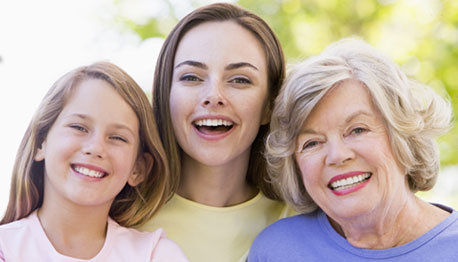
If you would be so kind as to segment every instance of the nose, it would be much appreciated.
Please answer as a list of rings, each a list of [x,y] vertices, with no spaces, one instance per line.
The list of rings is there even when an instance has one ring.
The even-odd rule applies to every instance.
[[[86,155],[97,158],[102,159],[106,157],[105,145],[105,141],[103,136],[94,133],[83,143],[82,147],[82,151],[84,155]]]
[[[336,138],[338,139],[329,140],[328,143],[328,153],[326,157],[326,164],[328,165],[339,166],[343,165],[353,159],[354,159],[355,155],[353,150],[340,138]]]
[[[224,92],[224,87],[223,82],[222,84],[220,80],[213,80],[215,81],[211,81],[207,87],[203,89],[203,94],[202,105],[205,107],[218,107],[225,106],[227,103]]]

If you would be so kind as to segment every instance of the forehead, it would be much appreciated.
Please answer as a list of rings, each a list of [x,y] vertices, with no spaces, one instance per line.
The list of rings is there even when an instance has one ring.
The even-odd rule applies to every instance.
[[[194,27],[185,34],[179,43],[175,57],[175,65],[177,61],[186,60],[210,60],[214,58],[220,59],[224,57],[232,62],[246,61],[254,64],[258,67],[266,68],[266,60],[263,47],[258,39],[254,35],[254,34],[235,22],[233,21],[213,21],[211,22],[205,22]]]
[[[306,120],[304,126],[311,127],[323,124],[338,123],[345,121],[347,117],[359,112],[363,112],[370,116],[377,118],[381,118],[381,116],[373,103],[371,94],[365,85],[358,81],[353,79],[348,79],[329,89],[319,102],[315,106]]]
[[[122,122],[136,126],[138,125],[138,120],[133,108],[129,105],[113,86],[105,80],[92,78],[88,78],[83,80],[73,87],[62,110],[61,114],[67,114],[77,112],[81,114],[92,115],[97,116],[107,122]]]

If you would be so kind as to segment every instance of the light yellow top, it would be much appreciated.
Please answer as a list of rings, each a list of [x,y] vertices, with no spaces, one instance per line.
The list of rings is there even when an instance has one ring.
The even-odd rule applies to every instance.
[[[160,227],[164,229],[168,238],[174,241],[181,247],[188,259],[192,262],[229,262],[246,261],[250,245],[259,232],[277,220],[294,213],[285,203],[271,200],[266,197],[260,192],[254,198],[238,205],[227,207],[212,207],[188,200],[176,194],[165,205],[155,217],[140,228],[142,230],[153,231]]]

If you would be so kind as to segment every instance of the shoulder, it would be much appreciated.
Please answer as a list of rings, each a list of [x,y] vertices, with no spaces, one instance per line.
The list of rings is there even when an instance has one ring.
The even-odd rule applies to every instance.
[[[277,238],[285,239],[289,239],[296,236],[299,236],[303,233],[307,233],[315,228],[317,223],[317,216],[316,212],[312,212],[314,213],[297,215],[281,219],[275,222],[263,230],[257,237],[255,241],[266,241],[270,239],[279,239]]]
[[[123,227],[119,225],[114,221],[110,219],[109,222],[109,230],[111,230],[112,240],[116,242],[115,246],[127,250],[135,250],[144,252],[151,257],[152,261],[159,262],[163,261],[178,262],[187,261],[183,253],[177,244],[167,238],[164,232],[161,228],[151,232],[142,231],[132,228]]]
[[[161,228],[152,233],[159,232],[161,237],[158,242],[152,255],[153,258],[152,261],[162,262],[184,262],[188,261],[180,247],[174,242],[166,237]]]
[[[440,231],[443,231],[440,236],[447,238],[452,238],[456,240],[454,241],[458,240],[458,211],[455,210],[449,207],[441,205],[440,207],[445,210],[451,213],[447,218],[438,225],[438,227],[440,230],[442,225],[443,230]]]
[[[41,227],[41,225],[35,212],[26,217],[16,221],[6,224],[0,226],[0,257],[4,257],[5,260],[12,261],[29,261],[34,258],[38,258],[36,256],[45,252],[49,253],[52,247],[49,243]],[[27,253],[23,251],[27,249]]]
[[[268,225],[279,219],[298,214],[284,202],[267,198],[264,194],[260,191],[258,195],[254,198],[242,204],[247,206],[246,211],[261,214],[266,217]]]
[[[116,242],[128,242],[124,244],[132,243],[128,245],[138,246],[139,245],[147,245],[151,246],[152,244],[154,247],[159,240],[161,236],[162,231],[158,230],[151,232],[147,232],[132,228],[125,227],[121,226],[116,222],[109,217],[108,224],[108,237],[112,238],[116,240]]]
[[[40,225],[33,220],[36,219],[36,212],[33,212],[33,213],[26,217],[16,221],[6,224],[0,226],[0,239],[6,239],[16,238],[22,236],[28,232],[30,232],[30,229],[34,227],[39,226]]]
[[[319,228],[318,222],[317,211],[309,214],[303,214],[281,219],[264,229],[255,239],[250,249],[248,260],[249,262],[264,261],[285,261],[285,257],[289,261],[304,261],[308,259],[304,256],[304,252],[308,247],[318,236],[318,234],[322,234]]]
[[[309,214],[302,214],[281,219],[264,229],[255,239],[250,249],[250,256],[253,260],[249,261],[258,261],[253,257],[274,257],[278,256],[279,258],[283,257],[287,253],[294,252],[299,248],[298,245],[305,245],[316,238],[318,234],[322,234],[318,222],[318,215],[317,211]]]

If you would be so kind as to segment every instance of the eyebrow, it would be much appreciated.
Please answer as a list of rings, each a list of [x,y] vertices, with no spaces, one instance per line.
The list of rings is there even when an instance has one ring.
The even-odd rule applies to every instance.
[[[230,70],[237,69],[243,67],[250,67],[258,71],[259,71],[258,68],[251,64],[246,62],[241,62],[237,63],[232,63],[226,66],[225,69],[226,70]]]
[[[132,129],[127,126],[123,124],[119,124],[118,123],[111,125],[117,130],[121,129],[124,130],[128,131],[129,133],[135,137],[135,133]]]
[[[176,69],[182,66],[187,65],[200,68],[205,70],[208,69],[208,66],[203,63],[197,61],[191,60],[188,60],[184,61],[175,66],[175,70]],[[255,66],[247,62],[240,62],[238,63],[232,63],[226,66],[225,69],[226,70],[232,70],[244,67],[249,67],[254,69],[258,71],[258,68]]]
[[[75,117],[83,119],[88,119],[89,117],[87,115],[78,113],[73,113],[75,114],[71,114],[65,117],[66,118]]]
[[[111,124],[111,126],[116,129],[122,129],[126,130],[130,133],[135,136],[135,132],[130,128],[126,125],[119,123],[118,123]],[[69,115],[65,118],[75,117],[80,118],[84,120],[91,120],[91,118],[84,114],[76,113],[74,114]]]
[[[345,119],[345,124],[346,124],[352,121],[356,118],[362,115],[371,117],[373,115],[363,110],[358,110],[350,115],[350,116]],[[299,133],[299,135],[308,134],[318,134],[318,132],[310,128],[308,128],[301,130]]]
[[[184,61],[175,66],[175,70],[176,69],[184,65],[187,65],[200,68],[203,69],[208,69],[207,65],[206,65],[203,63],[196,61],[191,60],[187,60],[185,61]]]
[[[359,110],[355,112],[348,117],[346,118],[345,123],[348,123],[352,121],[356,118],[362,115],[365,116],[369,116],[369,117],[373,115],[363,110]]]

